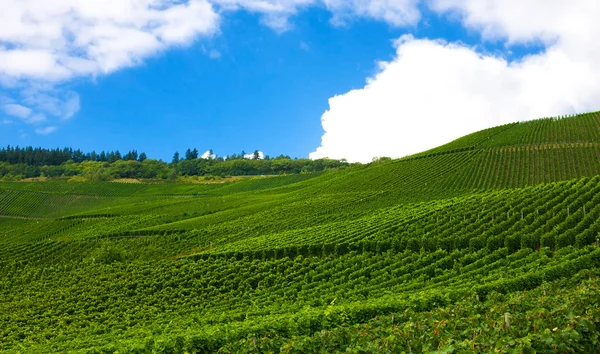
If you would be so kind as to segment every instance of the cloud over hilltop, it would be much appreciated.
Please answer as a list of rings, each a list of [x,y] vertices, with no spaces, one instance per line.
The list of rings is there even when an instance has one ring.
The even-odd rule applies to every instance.
[[[330,157],[366,162],[377,156],[401,157],[440,145],[475,130],[510,122],[600,109],[600,68],[596,64],[600,59],[600,50],[595,37],[600,31],[600,2],[581,0],[570,2],[478,0],[433,0],[428,3],[434,11],[460,20],[465,27],[480,32],[484,41],[504,41],[507,52],[515,44],[542,44],[545,48],[540,54],[527,56],[516,61],[508,61],[503,57],[487,54],[459,43],[447,43],[442,40],[416,39],[409,35],[401,37],[396,43],[396,56],[392,61],[380,63],[378,73],[368,80],[364,88],[333,97],[329,100],[330,108],[322,117],[323,134],[321,146],[310,154],[311,158]]]

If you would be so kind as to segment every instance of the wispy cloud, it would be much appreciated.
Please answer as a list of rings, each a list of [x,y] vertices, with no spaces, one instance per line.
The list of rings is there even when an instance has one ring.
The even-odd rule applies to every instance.
[[[31,124],[35,124],[43,122],[47,120],[47,117],[43,114],[38,114],[40,113],[30,116],[27,120],[27,122]]]
[[[349,22],[351,22],[356,18],[369,18],[388,23],[394,26],[404,26],[417,24],[421,17],[418,7],[420,0],[371,0],[367,1],[363,0],[323,0],[327,8],[332,12],[333,16],[331,20],[334,25],[345,25]]]
[[[31,109],[20,104],[8,103],[9,104],[4,104],[2,108],[5,113],[14,117],[25,119],[31,115],[32,111]]]
[[[312,7],[323,7],[330,11],[332,15],[331,22],[336,25],[342,25],[352,21],[357,18],[368,18],[386,22],[394,26],[404,26],[417,24],[421,16],[418,7],[420,0],[293,0],[209,0],[222,11],[237,11],[241,9],[255,13],[262,14],[262,22],[277,31],[285,31],[291,28],[290,19],[302,10]]]
[[[302,50],[307,52],[310,51],[310,45],[303,41],[301,41],[299,45],[300,49],[302,49]]]
[[[218,50],[214,50],[214,49],[209,51],[209,54],[208,54],[211,59],[217,59],[221,58],[221,54]]]
[[[174,46],[189,45],[199,36],[210,36],[218,30],[219,16],[207,0],[172,1],[168,0],[113,0],[85,2],[74,0],[51,1],[41,0],[3,0],[0,20],[0,85],[11,98],[10,105],[3,108],[8,114],[22,118],[37,113],[36,119],[31,119],[28,123],[38,123],[42,115],[57,121],[71,119],[80,109],[80,96],[67,87],[70,80],[80,77],[94,77],[139,64],[146,58]]]
[[[47,126],[47,127],[35,129],[35,133],[39,135],[47,135],[52,133],[56,131],[58,127],[54,126]]]

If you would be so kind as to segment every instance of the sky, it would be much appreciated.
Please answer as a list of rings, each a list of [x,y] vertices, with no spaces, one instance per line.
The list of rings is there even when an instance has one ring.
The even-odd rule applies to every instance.
[[[258,150],[272,156],[348,159],[352,162],[369,162],[378,156],[402,157],[438,146],[471,132],[506,123],[600,110],[600,20],[600,3],[596,0],[119,0],[88,1],[74,0],[0,0],[0,145],[80,148],[85,151],[113,150],[146,152],[149,157],[170,161],[174,152],[196,147],[201,152],[211,149],[220,156]]]

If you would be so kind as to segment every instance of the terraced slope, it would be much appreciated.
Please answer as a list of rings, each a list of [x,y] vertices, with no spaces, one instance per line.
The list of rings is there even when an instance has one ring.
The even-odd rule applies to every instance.
[[[596,352],[600,338],[600,247],[600,162],[598,113],[512,124],[475,133],[434,150],[403,159],[317,174],[262,178],[226,184],[190,185],[43,182],[33,183],[0,183],[0,351],[15,352],[300,352]]]
[[[416,155],[414,156],[425,156],[438,153],[447,153],[453,151],[505,146],[535,146],[553,144],[583,143],[596,142],[600,141],[600,111],[560,118],[547,118],[530,121],[509,124],[484,130],[467,135],[452,142]]]

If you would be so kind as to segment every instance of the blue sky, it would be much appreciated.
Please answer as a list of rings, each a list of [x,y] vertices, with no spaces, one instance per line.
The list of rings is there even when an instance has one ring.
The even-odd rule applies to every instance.
[[[78,115],[64,130],[77,145],[84,144],[86,149],[96,148],[110,149],[117,145],[122,149],[137,148],[164,159],[171,157],[174,151],[194,147],[203,151],[210,149],[223,155],[258,149],[268,154],[305,157],[318,146],[322,132],[320,116],[328,107],[328,98],[364,85],[365,78],[373,74],[376,60],[389,58],[394,51],[389,39],[399,36],[399,32],[382,23],[367,21],[345,28],[334,28],[328,22],[328,14],[321,11],[310,11],[294,19],[294,27],[282,34],[260,24],[258,16],[240,12],[226,19],[222,26],[223,35],[185,49],[177,49],[146,61],[141,67],[125,70],[100,79],[96,83],[84,82],[74,89],[81,95],[82,108]],[[96,139],[77,140],[79,132],[90,127],[99,134]]]
[[[184,152],[188,147],[214,151],[220,156],[258,149],[271,156],[282,154],[297,157],[331,157],[366,162],[376,156],[399,157],[439,145],[462,135],[488,126],[551,115],[570,114],[599,108],[599,89],[593,81],[598,72],[580,68],[599,54],[593,50],[576,59],[565,54],[573,46],[591,46],[586,42],[573,44],[570,38],[590,30],[583,27],[569,33],[562,27],[549,25],[557,20],[551,12],[528,29],[512,22],[502,4],[482,14],[476,5],[457,5],[452,1],[399,1],[393,5],[374,0],[368,9],[332,2],[273,1],[193,0],[200,7],[171,15],[175,19],[145,37],[145,26],[130,28],[131,19],[125,18],[121,27],[114,29],[99,28],[116,36],[101,47],[102,34],[83,45],[76,29],[68,38],[49,36],[46,43],[24,36],[34,25],[21,21],[13,32],[0,30],[0,129],[1,145],[69,146],[87,151],[138,149],[155,158],[170,160],[175,151]],[[522,12],[533,13],[543,2],[530,1]],[[71,28],[66,23],[49,23],[48,28]],[[89,25],[80,32],[103,33]],[[207,24],[196,28],[182,26],[203,21]],[[45,68],[46,51],[54,60]],[[87,19],[86,9],[78,9],[81,19]],[[20,65],[14,53],[26,54]],[[419,15],[408,18],[402,17],[411,11]],[[106,8],[107,18],[116,15]],[[581,12],[578,21],[590,16]],[[132,33],[131,41],[120,41]],[[44,23],[43,11],[37,24]],[[548,81],[557,86],[549,90]],[[194,5],[184,1],[181,6]]]

